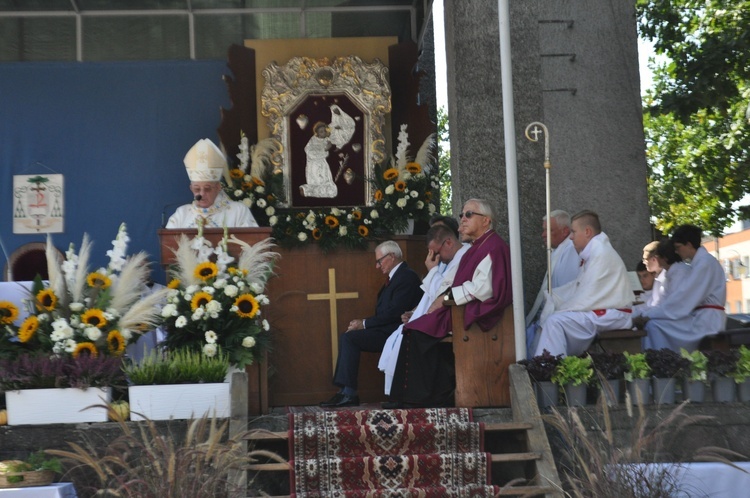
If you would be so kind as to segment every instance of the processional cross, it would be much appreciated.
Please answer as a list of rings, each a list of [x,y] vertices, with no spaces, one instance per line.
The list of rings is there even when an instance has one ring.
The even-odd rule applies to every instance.
[[[551,295],[552,289],[552,278],[551,257],[552,253],[551,240],[551,222],[550,218],[551,214],[550,197],[550,175],[551,163],[549,157],[549,133],[547,128],[542,122],[532,122],[526,127],[525,132],[526,138],[533,142],[538,142],[540,133],[544,136],[544,144],[545,148],[544,165],[546,176],[546,225],[547,235],[546,239],[547,245],[547,283],[548,291]]]
[[[329,286],[329,292],[325,294],[307,294],[307,300],[328,300],[330,312],[330,327],[332,355],[332,371],[335,371],[338,353],[338,339],[337,300],[342,299],[355,299],[359,297],[358,292],[337,292],[336,285],[336,273],[335,268],[328,268]]]

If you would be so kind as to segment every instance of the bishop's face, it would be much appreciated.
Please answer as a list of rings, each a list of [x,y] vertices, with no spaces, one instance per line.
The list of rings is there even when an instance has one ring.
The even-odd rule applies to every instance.
[[[191,182],[190,188],[192,193],[196,198],[199,194],[201,196],[201,200],[195,200],[194,202],[197,207],[204,208],[208,208],[213,205],[221,189],[221,186],[219,182],[198,181],[200,182]]]
[[[471,201],[466,203],[460,216],[460,221],[459,232],[461,236],[461,240],[465,242],[473,242],[487,231],[491,225],[491,221],[488,215],[481,212],[480,207],[477,203]]]

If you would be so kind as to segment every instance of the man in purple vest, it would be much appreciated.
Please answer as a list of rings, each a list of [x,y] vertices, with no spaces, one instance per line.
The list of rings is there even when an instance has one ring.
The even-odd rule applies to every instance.
[[[447,305],[452,300],[458,305],[465,305],[465,329],[475,324],[482,330],[488,330],[501,320],[504,310],[512,301],[510,254],[509,247],[494,230],[495,215],[491,205],[483,199],[471,199],[465,203],[461,214],[459,231],[463,242],[469,242],[473,246],[463,255],[452,286],[446,294],[438,297],[426,314],[404,326],[402,343],[392,385],[391,396],[396,400],[391,404],[401,406],[443,406],[452,404],[452,396],[455,384],[452,349],[439,346],[440,341],[452,331],[451,307]]]

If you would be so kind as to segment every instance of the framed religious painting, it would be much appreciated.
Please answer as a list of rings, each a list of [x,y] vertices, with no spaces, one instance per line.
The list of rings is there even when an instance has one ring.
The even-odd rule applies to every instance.
[[[305,57],[294,57],[282,67],[272,62],[262,72],[266,81],[261,95],[262,113],[267,118],[272,137],[277,143],[278,157],[273,158],[284,174],[284,188],[289,207],[302,208],[358,206],[367,205],[372,197],[372,188],[369,181],[373,168],[386,157],[384,136],[385,118],[391,107],[387,68],[378,59],[369,64],[354,56],[316,59]]]

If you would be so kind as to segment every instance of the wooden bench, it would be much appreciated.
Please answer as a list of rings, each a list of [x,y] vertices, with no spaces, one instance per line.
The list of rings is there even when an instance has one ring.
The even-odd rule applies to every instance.
[[[750,346],[750,328],[736,328],[729,329],[704,337],[699,344],[699,350],[718,350],[727,351],[738,347],[741,345]]]
[[[646,331],[639,329],[620,329],[616,330],[605,331],[598,333],[591,345],[589,346],[588,351],[593,352],[601,352],[622,353],[627,351],[629,353],[638,353],[642,351],[642,338],[646,336]]]
[[[514,317],[512,307],[507,307],[500,322],[488,331],[482,331],[477,325],[473,325],[468,329],[464,329],[464,306],[452,305],[452,326],[453,330],[452,343],[455,360],[455,374],[456,378],[455,407],[491,407],[510,406],[510,385],[508,367],[516,361],[515,352]]]

